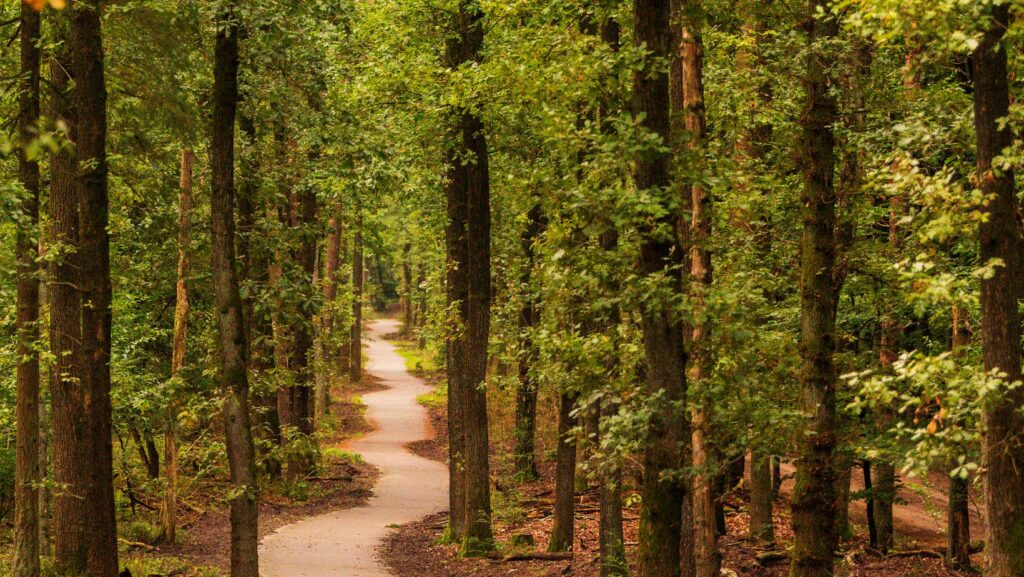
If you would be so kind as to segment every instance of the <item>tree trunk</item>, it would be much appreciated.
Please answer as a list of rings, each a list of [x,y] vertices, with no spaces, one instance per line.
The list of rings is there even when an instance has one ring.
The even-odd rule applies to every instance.
[[[288,390],[290,425],[294,425],[301,436],[302,446],[298,449],[289,450],[288,477],[294,482],[313,473],[315,469],[316,443],[312,410],[313,405],[314,379],[312,362],[313,342],[313,314],[310,308],[299,305],[298,310],[300,318],[293,328],[292,357],[291,365],[296,381]],[[301,245],[296,255],[298,262],[302,269],[302,298],[312,297],[316,259],[316,239],[311,229],[315,225],[316,213],[315,192],[307,186],[299,195],[297,216],[295,226],[301,238]]]
[[[970,478],[950,475],[948,495],[947,536],[947,562],[955,568],[966,569],[971,568],[970,548],[971,530],[970,532],[969,496]],[[968,327],[968,321],[958,304],[954,303],[952,314],[952,352],[955,357],[962,357],[965,347],[969,345],[971,337]]]
[[[750,450],[750,538],[763,543],[772,544],[775,540],[773,519],[772,514],[773,504],[771,468],[771,457],[756,450]]]
[[[835,369],[833,357],[835,350],[835,325],[838,291],[835,275],[836,235],[835,163],[833,126],[837,109],[823,55],[813,47],[838,35],[838,26],[825,0],[809,0],[806,27],[810,47],[805,80],[806,104],[801,120],[803,131],[801,149],[805,183],[802,196],[803,235],[801,245],[801,354],[803,361],[801,372],[801,408],[807,417],[799,442],[796,481],[792,499],[792,514],[794,537],[791,577],[825,577],[832,574],[836,544],[835,519],[838,515],[833,459],[836,431]]]
[[[87,574],[91,577],[114,577],[119,571],[113,482],[113,453],[111,431],[112,406],[110,397],[111,311],[112,292],[110,275],[106,141],[106,94],[99,0],[81,0],[74,5],[72,16],[72,49],[76,80],[76,105],[78,117],[78,139],[75,145],[80,165],[76,181],[81,197],[80,224],[82,315],[82,370],[80,375],[85,401],[83,408],[89,419],[88,441],[90,450],[87,462],[89,484],[87,493],[88,543]]]
[[[878,537],[875,510],[875,501],[871,494],[873,490],[873,482],[871,472],[871,461],[864,460],[861,464],[862,466],[864,491],[870,496],[866,500],[866,517],[869,535],[869,546],[873,549],[877,549],[878,545]]]
[[[20,19],[20,61],[18,130],[20,143],[18,155],[19,180],[26,192],[20,208],[25,221],[17,229],[16,247],[17,265],[17,305],[16,328],[18,339],[16,379],[16,426],[15,532],[14,577],[36,577],[40,574],[39,483],[41,477],[40,464],[40,365],[37,344],[40,338],[39,317],[40,308],[39,245],[37,239],[39,219],[40,174],[38,162],[29,156],[28,148],[36,133],[40,111],[40,14],[26,4],[22,4]]]
[[[403,313],[404,317],[402,329],[402,333],[407,339],[413,335],[415,326],[413,298],[414,293],[412,267],[410,258],[412,246],[412,242],[406,242],[403,246],[403,258],[402,263],[404,302],[403,307]]]
[[[721,556],[718,546],[719,479],[721,466],[711,455],[717,452],[713,446],[710,398],[695,406],[693,418],[692,466],[696,472],[693,482],[694,527],[696,570],[696,577],[718,577],[721,570]],[[690,379],[699,382],[708,378],[714,362],[709,344],[709,328],[704,310],[704,295],[711,287],[713,276],[710,251],[708,245],[711,233],[711,198],[701,184],[688,185],[692,220],[689,228],[692,323],[689,329]],[[703,83],[703,45],[700,22],[697,18],[701,8],[699,0],[679,0],[681,65],[682,69],[682,96],[687,154],[691,170],[700,168],[707,135]]]
[[[459,514],[463,519],[452,524],[453,536],[462,537],[464,555],[482,555],[494,548],[491,524],[488,427],[485,382],[490,321],[490,193],[488,151],[483,124],[478,115],[469,109],[457,108],[450,111],[451,126],[446,151],[448,212],[450,217],[448,240],[449,267],[454,266],[464,271],[450,276],[449,303],[457,303],[461,331],[449,343],[449,372],[450,399],[459,406],[454,417],[449,404],[449,419],[460,420],[450,432],[462,437],[449,436],[454,448],[454,468],[461,459],[463,472],[453,475],[451,500],[462,498],[463,504],[453,503],[452,516]],[[445,65],[453,70],[468,62],[479,62],[483,43],[482,12],[477,0],[460,0],[452,22],[453,29],[446,43]]]
[[[673,303],[660,298],[657,302],[645,303],[641,311],[647,394],[663,396],[663,401],[650,418],[642,461],[644,470],[641,491],[642,505],[640,513],[638,564],[641,577],[676,577],[681,572],[680,539],[684,531],[682,509],[686,492],[685,484],[662,473],[680,469],[689,453],[690,432],[683,408],[686,398],[686,355],[683,342],[683,326]],[[670,6],[668,0],[636,0],[634,7],[634,45],[650,53],[644,65],[633,73],[633,111],[645,129],[664,143],[670,143],[669,76],[656,61],[670,59]],[[670,154],[661,149],[645,151],[636,161],[634,173],[637,189],[653,195],[666,209],[656,223],[642,226],[639,269],[642,275],[666,288],[669,294],[678,295],[684,287],[679,269],[682,250],[676,231],[679,223],[671,207],[676,204],[668,195]]]
[[[538,354],[534,340],[533,333],[540,320],[537,291],[532,283],[533,270],[536,265],[535,246],[544,227],[544,219],[541,206],[536,203],[530,210],[528,217],[528,224],[521,236],[521,247],[526,258],[523,273],[520,280],[524,296],[524,301],[519,315],[520,347],[520,356],[518,366],[518,385],[516,399],[515,426],[515,463],[517,479],[526,482],[538,479],[539,475],[536,466],[536,449],[535,444],[537,397],[537,381],[534,369]]]
[[[549,552],[571,551],[573,547],[575,512],[575,478],[577,455],[577,446],[572,434],[576,424],[576,419],[573,415],[577,395],[563,392],[559,397],[558,432],[558,442],[556,458],[556,479],[554,513],[553,511],[554,523],[548,547]]]
[[[1015,197],[1014,172],[1007,167],[993,168],[993,160],[1012,145],[1011,127],[999,124],[1008,116],[1009,94],[1006,50],[1003,45],[1004,35],[1009,25],[1009,6],[1004,4],[989,7],[991,22],[973,56],[975,127],[976,131],[978,180],[982,194],[989,199],[989,218],[980,224],[980,262],[986,266],[994,259],[1000,259],[1004,265],[995,267],[992,276],[981,281],[982,338],[985,371],[999,370],[1008,383],[1021,379],[1020,320],[1018,308],[1021,277],[1021,232]],[[988,532],[985,574],[990,577],[1007,577],[1024,575],[1024,430],[1024,418],[1019,409],[1024,403],[1024,390],[1019,389],[1012,391],[1001,390],[1001,399],[986,403],[983,413],[983,460],[986,471],[985,486]]]
[[[189,304],[188,295],[188,278],[191,273],[190,246],[190,216],[192,205],[192,182],[194,155],[191,149],[184,149],[181,153],[178,213],[178,255],[176,297],[171,365],[171,374],[173,378],[178,376],[185,363],[187,338]],[[178,405],[172,402],[168,409],[165,437],[165,471],[167,486],[165,495],[162,519],[165,542],[173,544],[176,540],[177,496],[178,471],[177,466],[177,421]]]
[[[851,490],[853,463],[852,456],[843,454],[837,454],[833,456],[835,501],[834,533],[838,543],[852,537],[852,529],[849,522],[849,505]]]
[[[351,329],[349,361],[349,375],[351,383],[360,383],[362,376],[362,348],[361,343],[362,325],[363,292],[365,275],[363,257],[363,221],[362,208],[358,206],[355,210],[355,226],[353,242],[352,291],[352,301],[353,323]]]
[[[51,369],[51,396],[53,427],[54,483],[66,489],[55,492],[53,522],[55,568],[59,574],[85,574],[87,556],[85,492],[86,461],[88,453],[86,416],[81,409],[84,401],[80,378],[81,356],[81,295],[78,289],[80,272],[79,235],[79,197],[75,176],[77,172],[77,160],[73,147],[63,146],[51,156],[50,202],[52,275],[49,290],[51,300],[50,321],[50,337],[54,363]],[[77,117],[72,90],[74,69],[69,60],[67,38],[50,62],[51,114],[68,126],[68,137],[72,143],[77,142]],[[58,36],[67,36],[63,26],[57,26]]]
[[[221,363],[219,379],[224,397],[224,420],[231,481],[231,577],[258,577],[258,500],[259,492],[248,402],[249,388],[247,369],[248,360],[235,256],[234,203],[234,129],[238,97],[238,28],[235,2],[229,1],[218,13],[214,65],[213,107],[210,154],[212,192],[211,199],[211,254],[218,329],[218,355]]]
[[[337,215],[329,218],[326,254],[325,258],[323,326],[320,348],[325,367],[334,366],[336,356],[334,347],[335,337],[334,333],[335,327],[337,291],[339,284],[339,271],[341,251],[341,217]],[[332,375],[335,374],[329,369],[325,369],[327,374],[319,386],[317,393],[318,397],[316,405],[317,409],[316,420],[319,424],[329,409],[331,398]]]

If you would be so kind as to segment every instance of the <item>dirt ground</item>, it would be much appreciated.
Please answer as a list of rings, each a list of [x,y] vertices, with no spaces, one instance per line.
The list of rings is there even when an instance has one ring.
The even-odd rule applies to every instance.
[[[547,561],[537,560],[515,561],[458,558],[457,546],[439,544],[447,523],[447,514],[435,515],[393,531],[381,548],[380,555],[395,575],[425,577],[552,577],[568,575],[590,577],[599,576],[597,493],[592,490],[577,495],[576,538],[573,559]],[[835,575],[849,577],[950,577],[968,574],[949,569],[932,550],[945,544],[940,512],[945,503],[939,478],[924,483],[911,481],[899,494],[907,503],[897,506],[894,513],[900,549],[913,554],[899,554],[883,558],[866,551],[867,540],[862,501],[850,508],[855,537],[843,544]],[[725,576],[731,570],[737,577],[785,577],[789,569],[785,547],[792,540],[788,496],[785,484],[775,507],[776,546],[761,546],[746,538],[749,522],[744,496],[738,492],[728,498],[726,508],[728,533],[720,539]],[[553,520],[553,462],[540,464],[542,478],[509,491],[495,490],[495,537],[503,554],[515,552],[507,546],[514,535],[520,543],[527,534],[534,544],[531,551],[544,551]],[[638,508],[632,505],[624,510],[627,553],[636,552]],[[445,416],[442,410],[432,410],[432,421],[441,438],[445,438]],[[434,458],[444,460],[446,449],[442,441],[430,450]],[[771,552],[783,553],[777,560],[759,562],[759,556]],[[981,530],[980,519],[972,513],[972,523]],[[860,488],[854,481],[854,492]],[[975,564],[982,562],[978,555]]]

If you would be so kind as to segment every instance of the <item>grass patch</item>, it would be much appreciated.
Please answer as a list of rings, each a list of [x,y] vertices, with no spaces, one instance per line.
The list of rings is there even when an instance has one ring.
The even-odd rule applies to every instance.
[[[343,462],[358,465],[363,463],[363,459],[360,454],[348,451],[335,447],[328,447],[323,449],[322,453],[325,460],[336,462]]]
[[[415,341],[394,341],[397,351],[405,360],[406,367],[411,373],[420,375],[427,373],[435,372],[439,370],[435,359],[436,355],[428,349],[420,349],[415,345]]]
[[[435,386],[434,390],[430,392],[417,397],[417,401],[423,406],[434,409],[440,409],[445,407],[447,402],[448,388],[447,381],[441,381]]]

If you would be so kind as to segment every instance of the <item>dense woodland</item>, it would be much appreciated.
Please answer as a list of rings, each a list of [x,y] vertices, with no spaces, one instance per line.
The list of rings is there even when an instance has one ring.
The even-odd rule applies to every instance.
[[[724,495],[741,494],[752,545],[774,545],[793,577],[824,577],[846,571],[852,501],[868,503],[869,550],[882,557],[905,549],[894,515],[898,488],[910,479],[932,479],[948,495],[945,564],[995,577],[1024,577],[1024,390],[1021,379],[1022,232],[1016,174],[1022,160],[1022,46],[1018,0],[119,0],[4,0],[0,9],[0,397],[0,510],[4,525],[4,574],[117,576],[142,523],[152,545],[176,542],[183,496],[203,482],[230,511],[231,577],[258,576],[258,503],[271,493],[300,497],[322,468],[332,393],[362,379],[360,336],[366,317],[400,311],[404,336],[444,371],[450,489],[446,537],[465,557],[486,556],[505,546],[493,534],[493,506],[553,461],[554,521],[544,548],[554,555],[574,548],[575,493],[592,485],[599,495],[601,576],[712,577],[721,574]],[[626,544],[622,507],[639,507],[638,538]],[[780,506],[791,523],[792,540],[775,538]],[[782,506],[776,492],[791,468],[796,482]],[[969,506],[983,511],[984,525],[970,524]]]

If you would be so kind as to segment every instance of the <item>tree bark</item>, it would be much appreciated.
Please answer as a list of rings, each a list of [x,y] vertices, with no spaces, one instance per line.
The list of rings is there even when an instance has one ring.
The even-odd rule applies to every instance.
[[[718,539],[719,479],[721,466],[711,454],[719,452],[713,447],[711,403],[706,400],[695,407],[692,421],[693,433],[692,463],[695,473],[692,489],[696,577],[718,577],[721,570],[721,556],[718,546]],[[711,286],[713,278],[711,255],[708,245],[711,233],[711,198],[702,185],[695,183],[686,186],[690,194],[691,223],[689,227],[692,322],[689,328],[689,378],[696,383],[708,378],[714,362],[709,344],[709,328],[703,297]],[[680,29],[680,56],[682,68],[682,99],[689,171],[700,170],[707,137],[703,82],[703,45],[700,22],[702,7],[699,0],[679,0]]]
[[[771,457],[757,450],[750,450],[750,537],[754,540],[769,544],[774,543],[775,539],[772,513],[773,503],[771,469]]]
[[[171,374],[173,379],[178,376],[185,363],[188,326],[189,300],[188,278],[191,272],[190,237],[191,230],[190,217],[192,205],[192,183],[194,156],[192,149],[183,149],[181,153],[178,213],[178,254],[176,296],[171,363]],[[176,540],[178,467],[177,466],[177,422],[178,404],[172,401],[168,409],[165,437],[165,473],[167,486],[162,514],[163,533],[165,542],[173,544]]]
[[[465,108],[450,110],[451,125],[446,149],[448,214],[449,218],[448,250],[449,266],[464,270],[448,277],[450,282],[449,303],[457,303],[460,330],[449,342],[449,395],[458,407],[453,418],[460,420],[450,432],[450,442],[454,442],[454,468],[462,460],[463,473],[453,475],[451,500],[463,499],[463,505],[453,503],[452,515],[461,514],[464,520],[452,524],[452,536],[462,537],[462,554],[471,556],[486,554],[494,547],[491,523],[488,426],[485,383],[490,322],[490,193],[488,151],[483,124],[477,113]],[[461,0],[451,23],[453,28],[446,43],[445,66],[455,70],[464,64],[480,61],[484,35],[481,8],[477,0]],[[450,423],[453,417],[450,403],[449,407]]]
[[[990,24],[973,56],[975,129],[977,144],[977,176],[981,191],[988,200],[989,218],[980,225],[980,262],[986,266],[994,259],[1002,260],[1002,266],[995,267],[993,275],[981,281],[982,338],[985,371],[999,370],[1008,383],[1021,379],[1020,320],[1018,308],[1021,278],[1021,232],[1016,202],[1013,170],[1006,167],[995,168],[992,161],[1013,144],[1010,126],[999,125],[1008,115],[1010,95],[1008,83],[1007,54],[1003,41],[1009,22],[1009,6],[1004,4],[990,7]],[[1019,409],[1024,403],[1024,391],[1001,391],[1001,398],[986,404],[982,415],[983,427],[982,455],[986,471],[985,486],[988,532],[985,574],[991,577],[1007,577],[1024,575],[1024,418]]]
[[[87,462],[89,484],[87,493],[88,539],[87,574],[91,577],[114,577],[119,570],[113,483],[113,453],[111,431],[112,406],[110,397],[111,313],[112,292],[110,274],[106,140],[107,123],[103,49],[99,0],[80,0],[72,6],[72,49],[76,80],[75,102],[78,116],[78,139],[76,144],[79,166],[76,182],[81,196],[80,223],[80,287],[82,294],[82,370],[80,375],[85,400],[83,408],[89,419],[88,435],[90,450]]]
[[[365,275],[363,253],[363,217],[361,205],[355,208],[355,227],[353,241],[352,292],[352,300],[353,323],[351,329],[349,361],[349,375],[351,383],[359,383],[362,377],[362,348],[361,344],[362,324],[363,292]]]
[[[249,389],[247,369],[248,361],[235,256],[234,186],[234,134],[238,97],[238,38],[237,3],[230,1],[218,11],[214,64],[213,106],[210,153],[212,193],[211,198],[211,252],[218,332],[219,379],[224,397],[224,420],[231,481],[231,577],[258,577],[258,501],[259,491],[248,403]]]
[[[791,570],[791,577],[825,577],[832,574],[836,544],[835,519],[838,515],[833,457],[836,431],[835,369],[833,357],[835,350],[835,323],[838,294],[835,266],[836,250],[836,202],[834,182],[835,163],[833,126],[837,107],[824,57],[816,48],[817,43],[835,38],[839,32],[837,22],[831,17],[829,4],[823,0],[809,0],[806,27],[810,48],[805,79],[806,103],[801,120],[803,131],[801,150],[805,184],[802,195],[803,236],[801,246],[801,353],[803,364],[800,375],[801,387],[801,408],[805,415],[805,430],[799,440],[796,482],[792,498],[792,514],[794,537]]]
[[[414,331],[415,325],[413,298],[414,293],[411,256],[412,243],[407,241],[403,246],[402,272],[403,276],[403,299],[404,297],[403,312],[404,318],[402,328],[402,334],[407,338],[411,337]]]
[[[334,366],[336,359],[334,330],[335,326],[337,293],[339,284],[339,271],[341,256],[341,240],[342,228],[340,215],[336,214],[329,219],[325,261],[324,286],[323,333],[321,337],[321,349],[324,362],[326,366]],[[319,386],[318,393],[316,422],[320,422],[329,409],[331,399],[332,371],[328,369],[326,378]]]
[[[288,477],[294,482],[315,472],[316,442],[314,435],[314,417],[312,413],[314,385],[312,360],[313,344],[313,310],[300,303],[297,307],[299,318],[293,328],[292,357],[291,366],[297,381],[288,389],[290,424],[295,426],[302,439],[301,450],[289,450]],[[306,300],[306,296],[312,297],[316,259],[316,239],[311,229],[315,225],[316,213],[316,201],[314,189],[306,187],[299,195],[295,227],[302,241],[296,255],[302,274],[302,300]]]
[[[572,434],[577,421],[573,414],[577,395],[563,392],[559,397],[558,432],[558,443],[556,455],[556,479],[554,513],[553,511],[554,523],[548,547],[549,552],[571,551],[573,547],[575,512],[575,478],[577,455],[577,446]]]
[[[536,449],[535,444],[537,397],[537,381],[534,369],[538,354],[537,348],[534,342],[533,333],[540,320],[537,291],[533,285],[533,270],[536,265],[535,246],[544,228],[544,217],[539,203],[531,207],[528,217],[528,225],[521,235],[520,242],[526,261],[520,281],[524,293],[524,301],[519,315],[520,349],[515,419],[515,462],[517,479],[526,482],[538,479],[539,475],[536,465]]]
[[[41,477],[40,462],[40,366],[37,344],[39,340],[40,280],[38,230],[39,218],[40,172],[38,162],[29,156],[29,146],[36,137],[40,110],[40,14],[26,4],[22,4],[20,18],[20,59],[18,132],[20,143],[18,155],[19,179],[25,194],[20,209],[25,221],[16,230],[17,279],[16,328],[18,339],[16,379],[16,425],[15,534],[14,577],[36,577],[40,574],[39,483]]]
[[[969,497],[970,478],[950,475],[948,495],[947,534],[947,562],[955,568],[966,569],[971,568]],[[969,319],[965,318],[960,306],[954,302],[952,313],[952,352],[955,357],[963,357],[964,349],[970,344]]]
[[[680,539],[684,531],[682,509],[686,493],[685,483],[663,474],[681,469],[689,452],[690,430],[685,414],[686,386],[686,356],[683,340],[683,325],[675,309],[675,302],[666,302],[663,298],[643,305],[641,312],[646,386],[648,395],[662,397],[659,405],[651,416],[642,458],[644,471],[641,490],[642,504],[640,514],[638,564],[641,577],[676,577],[681,572]],[[633,73],[633,111],[645,129],[666,144],[670,142],[670,103],[668,74],[654,61],[670,59],[670,6],[668,0],[636,0],[634,7],[634,44],[648,53],[644,65]],[[649,150],[635,162],[634,177],[637,188],[655,196],[666,209],[656,223],[641,226],[640,273],[650,281],[666,286],[666,292],[674,297],[680,295],[683,285],[679,269],[682,255],[673,201],[670,197],[670,154],[662,150]]]
[[[80,378],[81,356],[81,295],[78,289],[80,272],[79,235],[79,198],[76,180],[77,160],[72,143],[77,142],[77,114],[72,91],[74,70],[70,60],[66,27],[62,17],[54,19],[58,24],[56,32],[64,40],[50,62],[51,114],[68,128],[68,140],[51,158],[50,204],[52,269],[49,291],[51,300],[50,335],[54,363],[51,369],[51,396],[53,427],[54,482],[65,489],[54,492],[53,528],[55,567],[58,573],[78,575],[85,573],[87,552],[85,499],[88,420],[82,410],[84,399]]]

